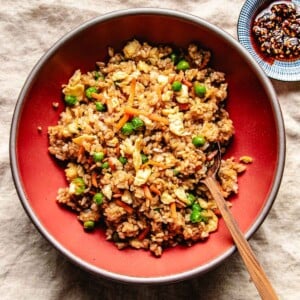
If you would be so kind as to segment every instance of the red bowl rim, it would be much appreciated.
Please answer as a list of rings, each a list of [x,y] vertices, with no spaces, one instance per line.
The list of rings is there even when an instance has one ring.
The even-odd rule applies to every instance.
[[[278,144],[278,161],[273,184],[266,203],[259,216],[248,231],[244,234],[248,240],[256,231],[263,222],[271,208],[278,192],[284,170],[286,145],[284,124],[281,109],[275,91],[271,82],[251,55],[230,35],[218,27],[196,16],[175,10],[155,8],[134,8],[114,11],[92,19],[75,28],[58,40],[39,60],[33,68],[24,84],[17,101],[13,115],[10,133],[10,141],[9,150],[12,175],[16,189],[22,205],[25,211],[35,226],[45,239],[57,249],[61,253],[72,262],[92,274],[125,283],[152,284],[169,283],[188,279],[207,272],[219,265],[227,258],[235,252],[236,248],[234,245],[225,252],[208,263],[191,270],[177,274],[155,277],[135,277],[118,274],[96,267],[76,256],[62,245],[43,227],[34,211],[32,209],[23,189],[18,167],[16,152],[16,143],[18,127],[24,101],[36,77],[43,66],[47,61],[62,45],[75,36],[88,28],[100,23],[117,18],[135,15],[159,15],[181,19],[203,26],[213,31],[237,49],[244,58],[250,62],[253,70],[263,86],[271,102],[277,124]]]

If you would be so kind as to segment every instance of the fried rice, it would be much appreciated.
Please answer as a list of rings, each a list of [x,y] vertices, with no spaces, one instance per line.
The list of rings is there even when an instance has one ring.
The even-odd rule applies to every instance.
[[[78,69],[62,88],[66,105],[56,125],[48,127],[49,143],[49,152],[59,160],[64,162],[67,186],[59,188],[57,202],[75,211],[85,230],[94,230],[98,227],[105,230],[107,240],[113,241],[120,250],[126,247],[150,250],[153,255],[161,256],[164,249],[181,244],[189,246],[208,237],[210,233],[217,230],[219,213],[216,204],[206,187],[199,182],[206,176],[208,168],[213,164],[218,142],[221,146],[222,152],[225,152],[234,134],[234,126],[226,110],[227,84],[224,73],[214,70],[209,65],[212,53],[195,44],[190,44],[187,49],[178,49],[165,44],[156,46],[136,40],[130,40],[119,53],[112,48],[108,49],[108,62],[97,62],[95,70],[83,74]],[[238,174],[245,170],[245,165],[232,158],[222,159],[218,176],[222,193],[225,198],[238,191]]]

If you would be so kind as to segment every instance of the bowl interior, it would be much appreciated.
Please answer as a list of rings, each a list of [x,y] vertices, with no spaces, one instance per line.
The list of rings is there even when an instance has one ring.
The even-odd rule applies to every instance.
[[[246,61],[244,52],[236,49],[234,42],[219,30],[213,32],[209,24],[207,28],[204,22],[187,17],[179,18],[177,14],[141,13],[114,15],[91,21],[79,30],[66,36],[47,53],[32,72],[21,94],[14,118],[13,138],[13,173],[22,202],[27,212],[42,233],[61,251],[76,263],[93,272],[126,281],[158,281],[164,278],[175,280],[208,270],[219,263],[234,250],[232,240],[221,219],[218,231],[212,234],[207,241],[197,244],[190,248],[178,247],[166,250],[161,258],[155,258],[145,251],[129,250],[118,251],[112,243],[106,241],[104,233],[100,230],[87,234],[82,229],[74,214],[58,206],[55,200],[58,188],[66,185],[63,170],[48,153],[47,126],[56,124],[63,107],[61,92],[61,85],[67,82],[75,69],[79,68],[84,72],[94,69],[95,62],[106,59],[108,45],[120,49],[126,41],[135,38],[155,43],[165,43],[185,47],[192,41],[197,41],[204,47],[210,49],[213,55],[212,66],[218,70],[225,72],[229,86],[228,108],[236,129],[236,134],[227,156],[251,155],[255,161],[239,179],[240,193],[232,199],[233,206],[232,211],[242,230],[249,235],[254,232],[266,216],[274,197],[274,185],[282,157],[282,149],[280,143],[279,113],[270,99],[270,95],[264,82],[265,78],[258,74],[251,60]],[[59,109],[54,110],[51,103],[60,101]],[[43,128],[41,134],[36,130],[39,125]]]

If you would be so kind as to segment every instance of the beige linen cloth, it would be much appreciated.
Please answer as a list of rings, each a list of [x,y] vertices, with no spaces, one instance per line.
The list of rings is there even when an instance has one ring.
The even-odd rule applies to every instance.
[[[134,0],[121,1],[113,0],[60,0],[54,1],[40,0],[0,0],[0,130],[1,134],[0,153],[0,300],[40,299],[190,299],[232,299],[237,300],[260,299],[238,254],[234,254],[220,266],[204,276],[175,284],[151,287],[129,286],[91,278],[83,271],[69,262],[48,244],[31,223],[20,203],[13,183],[10,169],[8,148],[11,120],[18,95],[29,73],[37,61],[53,43],[73,28],[92,18],[114,10],[135,7],[153,7],[177,9],[195,15],[211,22],[237,38],[236,30],[239,13],[244,1],[240,0],[169,0],[165,1],[157,0],[152,1]],[[281,105],[285,121],[287,141],[286,166],[281,188],[271,211],[264,223],[252,238],[250,243],[279,295],[280,299],[300,300],[300,174],[300,82],[289,83],[272,80]]]

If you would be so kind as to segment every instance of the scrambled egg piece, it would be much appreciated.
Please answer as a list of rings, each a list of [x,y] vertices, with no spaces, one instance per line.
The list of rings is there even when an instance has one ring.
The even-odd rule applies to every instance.
[[[180,187],[176,189],[175,190],[174,192],[178,199],[182,201],[184,203],[188,204],[188,201],[186,193],[184,189],[185,188]]]
[[[133,40],[126,45],[123,50],[126,59],[127,58],[131,58],[135,56],[137,54],[141,47],[141,45],[137,40]]]
[[[108,185],[104,185],[102,188],[102,192],[106,198],[108,198],[110,201],[112,198],[112,191],[111,184],[106,184]]]
[[[133,156],[133,164],[136,171],[138,171],[140,168],[142,164],[142,160],[141,153],[143,139],[142,136],[139,136],[136,140],[134,145]]]
[[[187,132],[186,132],[184,127],[183,120],[184,115],[182,112],[178,112],[178,113],[168,115],[169,123],[169,127],[171,132],[178,136],[185,136],[191,134]]]
[[[188,87],[186,85],[182,84],[182,87],[180,93],[176,98],[177,102],[184,104],[182,103],[188,103],[189,101],[189,96]]]
[[[66,170],[65,168],[65,172],[66,178],[69,180],[67,181],[71,181],[80,175],[78,173],[79,169],[81,169],[83,173],[83,168],[81,166],[74,163],[68,163]]]
[[[80,84],[81,74],[80,70],[76,70],[72,77],[69,80],[68,84],[63,88],[63,92],[65,95],[69,95],[76,96],[79,101],[83,99],[84,95],[84,86],[81,82]]]
[[[165,190],[162,194],[160,199],[163,204],[167,204],[167,205],[173,202],[175,202],[174,198],[167,192]]]
[[[147,168],[143,169],[139,169],[136,173],[136,175],[134,181],[134,185],[140,186],[146,183],[148,179],[151,174],[151,170],[150,168]]]

